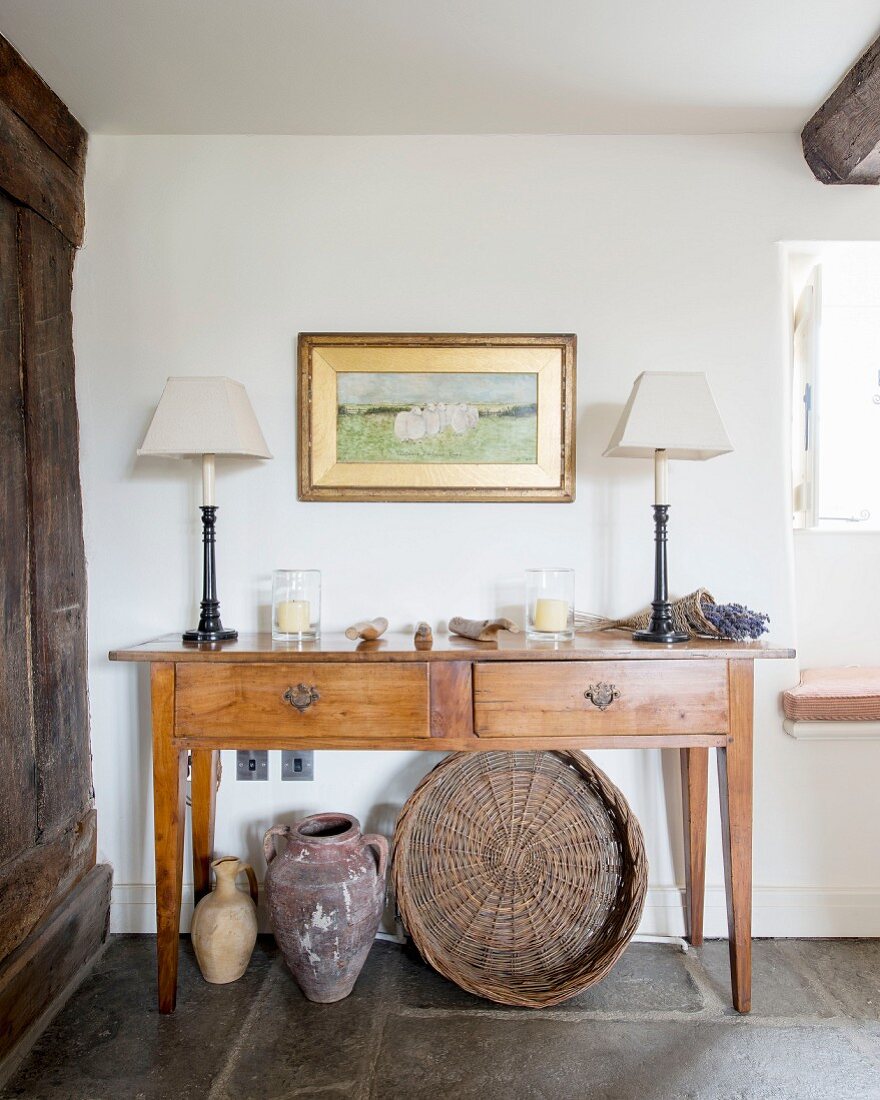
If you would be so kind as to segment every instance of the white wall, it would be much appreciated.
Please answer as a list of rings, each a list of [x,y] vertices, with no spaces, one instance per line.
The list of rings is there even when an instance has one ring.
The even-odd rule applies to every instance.
[[[779,240],[880,237],[880,193],[871,188],[822,188],[805,168],[795,136],[600,138],[481,138],[98,137],[91,140],[87,178],[88,238],[77,264],[75,313],[90,602],[92,731],[101,856],[115,864],[114,927],[149,928],[152,874],[148,696],[145,670],[108,663],[106,650],[190,625],[195,619],[199,577],[197,473],[192,465],[134,458],[167,374],[225,373],[245,383],[276,459],[269,464],[219,463],[219,586],[225,622],[243,630],[267,627],[268,575],[279,565],[322,568],[326,629],[381,612],[396,625],[490,613],[509,599],[527,565],[558,563],[576,567],[580,608],[622,614],[644,605],[650,594],[652,557],[649,468],[600,456],[634,376],[643,368],[707,370],[737,451],[707,464],[678,463],[672,473],[671,585],[679,593],[704,583],[718,596],[769,611],[777,641],[794,641],[793,578],[787,476],[786,364]],[[573,331],[579,335],[577,503],[569,505],[422,505],[305,504],[295,501],[294,342],[300,330]],[[797,744],[781,728],[777,695],[798,676],[792,663],[760,667],[756,705],[755,918],[757,934],[880,933],[877,781],[880,744]],[[320,809],[351,809],[372,830],[390,832],[398,807],[434,758],[427,754],[322,752],[313,785],[281,784],[277,757],[269,784],[235,784],[229,753],[219,802],[218,849],[249,854],[260,870],[259,841],[268,824]],[[681,844],[677,753],[596,753],[630,799],[646,831],[653,889],[645,929],[680,931]],[[724,931],[717,804],[710,807],[709,932]]]
[[[803,669],[839,665],[879,665],[880,659],[880,532],[860,531],[847,532],[802,530],[795,533],[796,606],[800,664]],[[842,744],[837,753],[848,752]]]

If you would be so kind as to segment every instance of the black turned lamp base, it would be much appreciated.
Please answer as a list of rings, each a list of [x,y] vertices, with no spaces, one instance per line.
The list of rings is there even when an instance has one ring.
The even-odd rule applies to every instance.
[[[218,630],[203,630],[197,629],[186,631],[182,636],[183,642],[194,643],[215,642],[222,641],[238,639],[238,631],[233,629],[228,629],[222,628]]]
[[[200,509],[202,515],[203,535],[203,595],[200,605],[200,616],[197,628],[183,633],[182,640],[187,643],[211,643],[238,639],[238,630],[223,628],[216,586],[215,546],[216,505],[203,505]]]
[[[689,637],[688,633],[676,630],[668,595],[667,574],[667,539],[668,505],[656,503],[653,508],[655,531],[655,563],[654,596],[652,603],[652,613],[648,628],[634,632],[632,636],[634,641],[666,644],[687,642]]]
[[[632,636],[634,640],[639,642],[674,643],[686,642],[690,639],[687,633],[672,630],[668,631],[646,629],[648,630],[635,631]]]

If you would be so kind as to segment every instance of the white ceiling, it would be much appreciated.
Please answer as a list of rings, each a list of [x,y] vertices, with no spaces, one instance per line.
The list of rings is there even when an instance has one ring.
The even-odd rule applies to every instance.
[[[0,0],[0,30],[50,83],[90,132],[116,133],[392,134],[397,133],[693,133],[798,131],[880,29],[877,0]]]

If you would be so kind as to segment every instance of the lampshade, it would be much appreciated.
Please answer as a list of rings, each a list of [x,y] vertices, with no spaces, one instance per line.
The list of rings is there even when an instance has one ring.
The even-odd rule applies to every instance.
[[[243,385],[226,377],[169,377],[142,445],[138,450],[138,455],[161,455],[176,457],[211,454],[223,454],[272,458]]]
[[[651,458],[656,450],[665,450],[669,459],[705,460],[733,450],[710,389],[706,374],[699,372],[644,372],[635,379],[632,391],[604,455],[611,457]]]

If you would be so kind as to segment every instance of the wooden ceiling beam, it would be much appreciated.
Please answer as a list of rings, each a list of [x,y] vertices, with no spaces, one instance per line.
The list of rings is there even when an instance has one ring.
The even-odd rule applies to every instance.
[[[77,176],[83,175],[87,138],[86,132],[59,97],[23,59],[4,37],[0,34],[0,99],[16,113]]]
[[[0,189],[17,202],[37,212],[77,248],[82,243],[84,226],[84,199],[83,184],[87,134],[57,96],[0,35]]]
[[[877,184],[880,180],[880,37],[871,45],[804,127],[801,135],[805,159],[817,179],[826,184]]]

